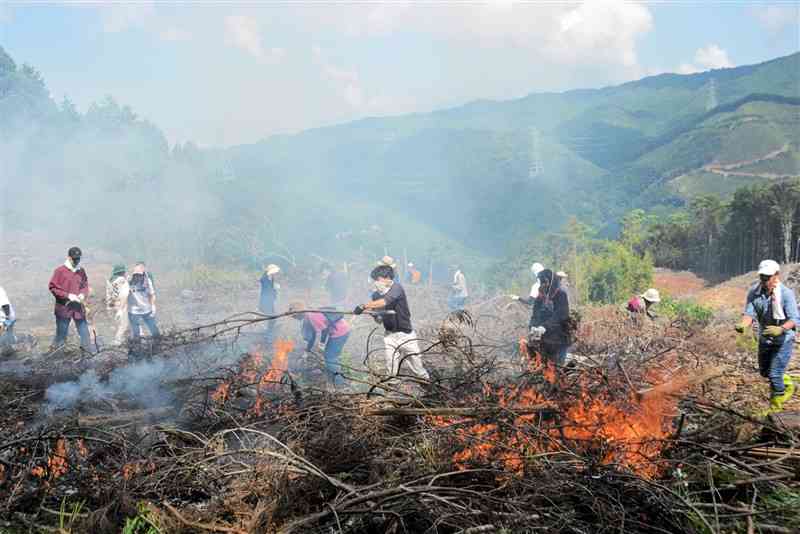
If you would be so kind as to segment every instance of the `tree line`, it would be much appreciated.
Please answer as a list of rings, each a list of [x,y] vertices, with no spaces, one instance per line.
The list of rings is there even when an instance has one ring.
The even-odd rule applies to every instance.
[[[665,216],[657,217],[638,210],[629,213],[623,226],[629,230],[635,251],[651,255],[656,266],[698,272],[710,277],[728,277],[752,271],[761,259],[770,258],[782,263],[795,262],[800,259],[800,220],[797,215],[800,204],[800,177],[750,185],[738,188],[728,200],[712,195],[702,195],[691,200],[686,208]]]

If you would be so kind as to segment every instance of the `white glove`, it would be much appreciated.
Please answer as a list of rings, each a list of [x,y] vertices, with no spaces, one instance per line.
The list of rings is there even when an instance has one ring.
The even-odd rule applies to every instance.
[[[86,298],[84,294],[78,294],[77,297],[78,301],[82,303],[84,302],[85,298]]]
[[[539,339],[543,336],[546,331],[545,327],[540,326],[538,327],[531,327],[530,330],[530,335],[535,339]]]
[[[510,294],[512,295],[508,295],[508,296],[511,300],[518,301],[520,300],[520,296],[518,295]]]
[[[68,300],[72,302],[80,302],[78,298],[75,294],[70,293],[69,295],[68,293]]]

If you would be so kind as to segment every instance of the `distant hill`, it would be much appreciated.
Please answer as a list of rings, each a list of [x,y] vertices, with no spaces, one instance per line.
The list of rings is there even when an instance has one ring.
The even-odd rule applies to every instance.
[[[382,118],[371,118],[290,135],[274,136],[257,143],[225,149],[201,150],[191,144],[170,148],[157,127],[109,98],[79,114],[68,100],[56,104],[49,95],[43,77],[31,67],[19,66],[0,49],[0,155],[6,164],[0,171],[5,224],[23,229],[51,225],[74,234],[82,221],[96,223],[90,231],[109,246],[165,255],[178,247],[180,259],[208,255],[220,261],[257,261],[264,254],[312,254],[333,258],[372,257],[386,250],[398,256],[405,250],[414,259],[483,258],[502,255],[509,245],[561,227],[570,215],[603,229],[632,207],[680,206],[692,194],[711,191],[724,194],[743,183],[797,174],[800,53],[755,65],[688,75],[664,74],[608,88],[531,95],[510,101],[478,101],[452,109]]]

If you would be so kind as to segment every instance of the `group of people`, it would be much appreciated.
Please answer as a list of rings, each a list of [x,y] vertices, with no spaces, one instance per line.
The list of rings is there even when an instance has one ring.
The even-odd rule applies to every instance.
[[[772,260],[765,260],[758,266],[759,281],[749,290],[742,319],[735,329],[742,334],[757,324],[759,373],[771,384],[770,411],[779,411],[796,390],[793,378],[786,373],[792,354],[800,313],[794,291],[780,282],[780,265]],[[392,257],[381,259],[370,273],[371,288],[369,300],[354,307],[353,315],[371,314],[383,327],[386,371],[390,379],[397,379],[403,363],[411,374],[426,382],[431,377],[423,363],[407,297]],[[567,273],[554,272],[537,262],[531,266],[533,282],[528,296],[509,295],[512,299],[532,308],[529,324],[529,337],[539,342],[543,356],[558,366],[565,364],[569,347],[574,341],[574,325],[570,317],[570,300],[567,293]],[[323,353],[328,381],[334,387],[340,387],[344,379],[339,359],[352,329],[341,310],[348,302],[348,275],[324,263],[320,273],[329,297],[327,305],[318,310],[308,310],[303,302],[295,301],[289,307],[289,311],[301,324],[301,333],[309,352],[319,347]],[[106,284],[106,306],[117,324],[113,343],[122,345],[129,337],[134,347],[140,342],[142,325],[147,327],[153,337],[158,338],[160,334],[156,320],[156,293],[153,278],[143,261],[138,261],[130,274],[124,264],[115,265]],[[71,247],[63,264],[55,269],[49,283],[49,289],[55,300],[54,312],[56,325],[53,347],[60,347],[66,341],[70,323],[74,323],[83,349],[92,350],[93,341],[88,321],[89,313],[87,302],[90,292],[87,273],[81,265],[82,250],[77,247]],[[267,264],[260,280],[259,312],[275,316],[280,285],[278,264]],[[0,286],[0,348],[13,344],[16,314],[5,290]],[[652,288],[630,299],[625,308],[634,316],[658,317],[652,308],[662,300],[658,290]],[[468,296],[465,274],[456,266],[450,294],[450,309],[462,309]],[[267,322],[266,341],[271,344],[275,331],[275,320]],[[411,284],[420,281],[412,272]]]
[[[118,345],[126,343],[128,331],[134,347],[140,341],[142,324],[146,326],[154,338],[161,335],[155,320],[156,308],[156,295],[152,277],[147,271],[144,261],[140,261],[135,264],[132,275],[128,278],[126,266],[120,264],[113,267],[111,275],[106,284],[106,308],[112,313],[117,326],[113,342]],[[80,265],[82,254],[80,247],[71,247],[63,264],[55,269],[49,283],[49,289],[55,300],[54,312],[56,324],[56,332],[52,345],[53,349],[62,346],[67,339],[70,323],[74,323],[82,348],[89,351],[97,348],[96,334],[90,332],[88,302],[90,288],[86,271]]]

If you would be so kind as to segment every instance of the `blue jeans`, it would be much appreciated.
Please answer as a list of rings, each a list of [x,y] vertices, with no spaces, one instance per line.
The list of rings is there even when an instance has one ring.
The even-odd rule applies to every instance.
[[[774,395],[779,395],[784,393],[784,387],[783,376],[791,358],[795,337],[794,332],[790,331],[785,334],[782,341],[776,342],[766,343],[772,339],[761,338],[758,351],[759,371],[762,376],[769,379],[772,393]]]
[[[160,332],[157,326],[154,316],[151,314],[135,314],[129,313],[129,318],[133,342],[139,342],[141,335],[141,325],[145,324],[154,338],[160,336]]]
[[[451,311],[463,310],[465,305],[466,297],[449,296],[448,299],[448,306]]]
[[[61,318],[56,315],[56,334],[53,343],[53,347],[58,347],[64,344],[67,338],[70,323],[73,319],[67,318]],[[79,335],[81,347],[86,350],[89,350],[91,345],[88,324],[85,319],[74,319],[76,329]]]
[[[0,336],[0,348],[13,345],[16,341],[14,333],[14,323],[7,326],[2,336]]]
[[[327,377],[329,381],[337,387],[343,385],[343,378],[341,375],[341,369],[339,361],[340,356],[349,336],[349,333],[343,336],[328,339],[325,347],[324,356]]]

